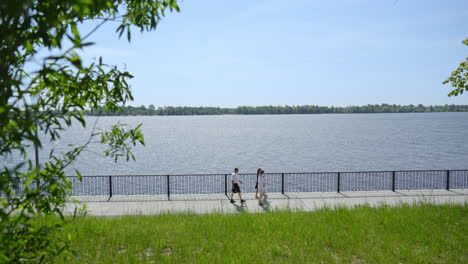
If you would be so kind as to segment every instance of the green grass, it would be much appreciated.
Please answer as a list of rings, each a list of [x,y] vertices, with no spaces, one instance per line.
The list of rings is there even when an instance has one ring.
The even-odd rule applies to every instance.
[[[70,254],[57,259],[57,263],[254,263],[442,263],[468,263],[468,205],[434,205],[422,204],[417,206],[383,207],[376,208],[366,207],[359,207],[352,209],[339,208],[333,210],[325,209],[314,212],[274,212],[255,214],[242,213],[231,215],[214,214],[204,215],[176,214],[111,218],[81,217],[67,225],[61,235],[70,235],[73,239],[72,246],[80,256],[79,260]]]

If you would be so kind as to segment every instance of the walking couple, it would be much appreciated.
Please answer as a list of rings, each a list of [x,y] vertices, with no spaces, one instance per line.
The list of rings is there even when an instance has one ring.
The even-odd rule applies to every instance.
[[[264,171],[260,167],[257,171],[256,185],[255,186],[256,191],[255,198],[258,199],[260,207],[261,206],[263,206],[263,200],[266,196],[266,187],[267,183],[265,179]],[[238,176],[239,169],[235,168],[233,173],[232,174],[232,189],[230,203],[236,203],[233,199],[234,193],[238,193],[241,203],[245,203],[246,201],[242,198],[240,186],[239,184],[243,184],[243,183],[239,178],[239,174]]]

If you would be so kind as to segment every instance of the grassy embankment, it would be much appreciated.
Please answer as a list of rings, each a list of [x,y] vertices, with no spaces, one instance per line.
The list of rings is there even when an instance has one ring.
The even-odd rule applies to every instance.
[[[243,214],[225,215],[218,214],[202,215],[172,214],[167,215],[112,218],[82,217],[67,225],[61,236],[70,234],[73,238],[72,246],[80,255],[79,260],[70,255],[57,259],[57,263],[254,263],[406,263],[468,263],[468,205],[446,205],[440,206],[423,204],[418,206],[382,207],[378,208],[362,207],[351,209],[340,208],[333,210],[325,209],[314,212],[273,212],[257,214]]]

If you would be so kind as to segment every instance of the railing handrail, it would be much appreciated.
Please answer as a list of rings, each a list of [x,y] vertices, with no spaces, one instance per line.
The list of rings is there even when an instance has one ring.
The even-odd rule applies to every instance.
[[[287,175],[296,174],[296,175],[303,174],[338,174],[338,173],[342,174],[365,173],[390,173],[397,172],[395,173],[402,172],[435,172],[458,171],[468,171],[468,169],[441,169],[433,170],[426,169],[422,170],[390,170],[378,171],[374,170],[366,171],[341,171],[323,172],[325,171],[317,172],[270,172],[264,173],[268,175],[276,174],[280,175],[283,174]],[[117,177],[156,177],[179,176],[218,176],[227,174],[231,176],[232,172],[228,173],[205,173],[183,174],[126,174],[114,175],[110,174],[96,175],[82,175],[82,177],[110,177],[108,176]],[[239,173],[239,175],[256,175],[256,171],[252,173]],[[71,175],[68,177],[79,177],[76,175]]]
[[[277,172],[265,173],[272,177],[272,185],[275,191],[287,196],[284,192],[320,192],[373,191],[390,190],[388,191],[427,189],[444,189],[449,191],[453,189],[468,189],[468,169],[449,169],[445,170],[404,170],[325,172]],[[139,191],[134,192],[133,185],[144,193],[159,194],[166,194],[169,201],[173,194],[198,193],[224,193],[227,197],[231,187],[230,173],[198,173],[196,174],[175,174],[153,175],[149,174],[131,175],[84,175],[80,184],[76,176],[69,176],[71,182],[77,186],[78,193],[82,195],[90,190],[91,195],[108,195],[110,200],[114,195],[138,195]],[[246,182],[246,190],[253,190],[254,182],[256,173],[239,173]]]

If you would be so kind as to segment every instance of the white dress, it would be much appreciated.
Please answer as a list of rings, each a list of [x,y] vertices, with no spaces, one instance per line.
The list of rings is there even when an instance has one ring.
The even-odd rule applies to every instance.
[[[265,176],[259,176],[258,183],[258,191],[261,192],[266,192],[266,181]]]

